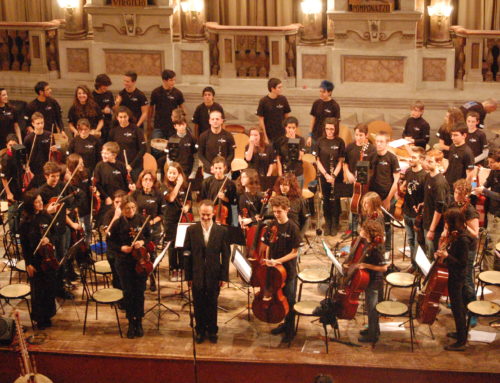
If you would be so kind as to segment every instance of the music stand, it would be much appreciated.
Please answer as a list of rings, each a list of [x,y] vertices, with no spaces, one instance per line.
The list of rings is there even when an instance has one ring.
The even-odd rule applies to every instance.
[[[422,248],[419,245],[418,247],[415,258],[415,262],[419,268],[425,278],[428,274],[432,266],[431,262],[430,262]]]
[[[243,312],[247,309],[247,320],[249,321],[251,320],[250,313],[250,294],[251,296],[250,288],[250,284],[252,273],[252,268],[248,261],[237,247],[234,247],[233,253],[231,257],[231,261],[235,267],[237,271],[245,283],[246,288],[247,300],[247,307],[243,309],[228,320],[224,324],[228,323],[237,317]]]
[[[156,308],[158,309],[157,316],[157,328],[159,331],[160,325],[160,321],[162,313],[162,308],[174,314],[179,318],[181,317],[176,311],[170,308],[161,302],[161,293],[160,295],[161,287],[161,282],[160,278],[161,274],[159,265],[167,252],[172,242],[168,242],[164,249],[162,251],[157,257],[154,262],[153,267],[153,272],[156,272],[157,276],[156,275],[157,285],[157,303],[147,310],[144,315],[145,315]]]
[[[381,205],[381,209],[384,214],[390,219],[391,241],[391,262],[389,266],[388,267],[388,273],[390,273],[396,271],[400,272],[400,268],[397,267],[394,262],[394,227],[401,229],[405,229],[404,223],[395,218],[392,214],[383,207]],[[405,250],[406,246],[406,240],[404,244],[403,242],[403,251]]]

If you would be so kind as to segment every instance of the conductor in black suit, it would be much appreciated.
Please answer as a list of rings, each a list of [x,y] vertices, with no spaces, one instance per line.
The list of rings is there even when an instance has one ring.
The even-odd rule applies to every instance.
[[[185,277],[192,289],[194,306],[194,313],[196,321],[196,343],[202,343],[207,335],[211,343],[217,343],[217,301],[222,283],[229,280],[229,270],[230,248],[226,228],[213,222],[214,210],[212,200],[203,200],[200,205],[200,213],[201,221],[191,226],[187,230],[184,247],[186,252]]]

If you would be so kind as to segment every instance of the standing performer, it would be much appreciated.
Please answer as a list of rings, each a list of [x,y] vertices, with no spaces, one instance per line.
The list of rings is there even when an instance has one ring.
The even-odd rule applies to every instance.
[[[408,140],[414,145],[422,148],[425,150],[430,138],[430,127],[428,123],[422,116],[424,112],[424,103],[421,101],[416,101],[411,107],[410,116],[406,122],[405,127],[402,134],[402,137]]]
[[[112,84],[111,80],[108,75],[104,74],[100,74],[96,76],[94,87],[95,89],[92,93],[93,98],[98,105],[103,115],[104,122],[101,131],[101,142],[104,143],[108,141],[109,134],[112,124],[112,118],[113,110],[115,103],[114,97],[111,91],[109,91],[109,88]]]
[[[445,240],[448,245],[444,251],[439,251],[438,254],[445,257],[448,267],[448,292],[453,316],[455,322],[456,332],[451,332],[446,335],[457,340],[456,342],[445,346],[445,350],[452,351],[464,351],[467,340],[466,307],[463,297],[463,292],[468,254],[473,245],[473,241],[466,227],[465,217],[459,208],[451,208],[444,213],[444,219],[447,229],[447,237],[443,236],[441,240]]]
[[[115,108],[117,108],[121,105],[127,107],[131,112],[137,127],[141,128],[144,133],[143,123],[147,120],[149,108],[148,100],[144,93],[136,87],[137,73],[130,71],[125,73],[123,79],[124,89],[120,91],[115,100]]]
[[[286,133],[285,136],[277,137],[272,141],[277,155],[277,161],[278,175],[280,176],[286,173],[291,173],[296,176],[300,187],[302,190],[304,180],[303,173],[302,158],[305,151],[305,142],[303,137],[298,137],[297,134],[298,124],[299,126],[298,120],[294,117],[287,117],[284,122],[285,129]],[[298,147],[295,147],[293,152],[288,141],[291,139],[299,139]]]
[[[184,248],[186,253],[185,266],[186,279],[192,289],[193,295],[194,313],[196,321],[196,343],[202,343],[207,335],[210,342],[217,343],[218,338],[217,313],[217,303],[220,289],[225,281],[229,282],[229,268],[230,248],[226,228],[213,223],[214,208],[211,200],[203,200],[200,204],[200,215],[201,221],[191,226],[187,230]]]
[[[257,170],[260,180],[261,185],[270,186],[275,183],[268,181],[272,175],[276,165],[276,154],[271,144],[266,144],[260,127],[256,126],[249,129],[249,142],[245,147],[245,159],[248,163],[248,167]]]
[[[220,111],[223,119],[225,118],[223,109],[221,105],[214,101],[215,94],[215,90],[210,86],[204,88],[202,92],[203,102],[197,106],[193,115],[192,120],[194,124],[194,137],[199,138],[202,133],[210,129],[209,117],[210,113],[214,110]]]
[[[483,164],[488,157],[489,150],[488,147],[488,143],[486,135],[484,131],[478,128],[479,120],[479,113],[472,111],[467,113],[466,120],[467,128],[468,130],[466,140],[467,145],[470,147],[474,155],[474,163],[479,165]]]
[[[273,266],[276,264],[283,264],[287,275],[283,292],[288,301],[289,311],[285,318],[283,323],[271,331],[272,335],[284,334],[281,342],[289,344],[293,339],[295,335],[295,313],[294,308],[296,292],[297,261],[298,251],[302,238],[298,226],[288,218],[288,213],[290,209],[290,202],[285,196],[275,196],[270,199],[270,203],[275,219],[272,223],[267,226],[270,228],[277,227],[276,237],[276,241],[271,241],[269,237],[265,239],[264,243],[269,246],[267,250],[268,254],[266,261],[266,266]]]
[[[264,135],[263,137],[266,143],[273,143],[278,137],[282,137],[285,134],[283,122],[288,117],[291,110],[287,98],[281,94],[283,86],[282,81],[276,78],[270,78],[267,85],[269,93],[264,97],[260,99],[257,111],[257,115],[259,119],[259,125]]]
[[[260,193],[260,186],[258,174],[255,169],[246,169],[241,172],[241,174],[236,183],[238,197],[238,208],[240,225],[243,227],[255,223],[263,217],[257,217],[262,207],[262,193]]]
[[[0,149],[5,148],[6,138],[11,134],[15,134],[18,142],[22,142],[21,132],[18,121],[18,115],[16,111],[8,102],[8,96],[6,88],[0,88]]]
[[[5,190],[5,197],[9,204],[7,216],[8,216],[9,229],[16,234],[17,231],[17,218],[19,213],[18,209],[19,203],[22,199],[22,179],[23,171],[21,161],[12,151],[12,147],[17,144],[18,144],[16,134],[9,134],[6,140],[7,150],[0,160],[0,177],[2,185]]]
[[[76,87],[73,103],[69,110],[68,114],[69,128],[75,137],[78,133],[77,126],[78,120],[85,118],[90,122],[91,134],[100,137],[104,122],[104,117],[98,104],[93,99],[90,91],[86,85]]]
[[[451,191],[456,180],[463,178],[466,178],[471,181],[473,169],[474,169],[474,154],[466,142],[467,131],[467,127],[464,123],[460,123],[451,128],[451,136],[453,143],[450,147],[449,152],[449,164],[444,175],[450,186]]]
[[[445,116],[443,125],[441,126],[436,135],[439,139],[439,148],[443,153],[445,158],[448,159],[450,147],[452,143],[451,134],[451,130],[457,123],[465,121],[464,116],[461,111],[457,108],[449,108]]]
[[[339,130],[338,127],[338,119],[329,117],[324,120],[324,134],[319,138],[313,151],[317,158],[317,164],[318,170],[321,174],[320,180],[323,197],[323,208],[325,223],[325,235],[335,236],[338,232],[339,226],[339,220],[341,212],[340,200],[340,196],[335,189],[335,184],[340,185],[343,179],[342,173],[342,169],[345,157],[345,144],[342,138],[338,137]]]
[[[77,123],[77,131],[78,133],[70,142],[68,150],[69,154],[75,153],[79,155],[83,158],[84,166],[91,175],[100,159],[101,147],[100,140],[95,136],[90,134],[91,128],[89,121],[86,119],[80,119]]]
[[[49,132],[52,130],[53,124],[58,128],[55,130],[63,132],[64,126],[62,122],[62,112],[59,104],[52,96],[52,90],[49,84],[44,81],[40,81],[35,85],[34,89],[37,96],[33,101],[29,103],[26,109],[24,117],[25,118],[28,132],[33,132],[34,128],[30,123],[34,122],[33,115],[37,112],[41,114],[45,122],[44,129]]]
[[[121,207],[122,215],[111,227],[108,241],[110,248],[117,256],[115,263],[118,273],[124,297],[123,304],[129,324],[127,332],[127,338],[132,339],[136,337],[142,337],[144,333],[142,325],[142,319],[144,315],[144,305],[147,273],[137,273],[136,268],[137,261],[132,253],[150,243],[150,230],[147,224],[145,225],[145,217],[137,213],[137,205],[132,196],[128,195],[123,197]],[[132,242],[144,225],[144,228],[135,243]]]
[[[30,280],[31,290],[32,318],[37,324],[37,329],[42,330],[52,325],[51,318],[55,315],[56,311],[55,295],[56,293],[56,270],[46,265],[41,251],[34,253],[41,239],[42,245],[48,247],[52,246],[53,230],[42,240],[42,238],[50,224],[51,220],[51,216],[45,212],[42,199],[37,190],[29,190],[24,197],[24,210],[22,215],[19,233],[28,275]]]

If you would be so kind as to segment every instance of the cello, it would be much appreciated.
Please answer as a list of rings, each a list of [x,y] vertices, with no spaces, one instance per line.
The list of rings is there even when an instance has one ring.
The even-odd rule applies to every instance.
[[[153,270],[153,264],[150,259],[149,251],[150,243],[144,246],[137,248],[133,247],[138,240],[144,229],[148,223],[150,219],[151,215],[148,215],[140,229],[137,232],[131,244],[132,250],[131,255],[136,261],[135,271],[140,275],[149,275]],[[154,251],[154,244],[153,249]]]
[[[257,268],[252,270],[252,274],[256,274],[256,279],[259,283],[260,290],[255,295],[252,305],[252,310],[255,316],[260,320],[269,323],[278,323],[282,321],[288,313],[290,309],[286,298],[283,293],[282,289],[285,283],[287,275],[286,271],[282,264],[276,263],[271,266],[266,265],[264,260],[259,263]],[[278,226],[276,224],[271,227],[267,227],[266,233],[269,243],[273,243],[277,241],[278,231]],[[266,254],[269,255],[269,250]]]

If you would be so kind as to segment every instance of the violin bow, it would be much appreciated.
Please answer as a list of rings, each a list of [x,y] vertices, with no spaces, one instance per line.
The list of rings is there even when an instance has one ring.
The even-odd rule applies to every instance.
[[[182,217],[184,213],[183,210],[185,206],[186,205],[190,190],[191,186],[191,182],[189,182],[188,187],[186,193],[186,197],[185,195],[184,201],[181,208],[181,213],[178,224],[179,223],[181,223]]]
[[[149,222],[151,215],[148,215],[142,226],[136,235],[132,242],[131,246],[133,247],[133,246],[136,242],[143,231],[147,223]]]
[[[226,182],[228,179],[229,178],[225,177],[224,181],[219,190],[217,194],[218,194],[222,191],[224,187]],[[215,205],[216,200],[217,202],[218,197],[216,197],[213,202]]]
[[[5,186],[2,191],[0,193],[0,199],[6,191],[6,190]],[[8,186],[12,180],[12,176],[7,183],[6,187],[7,186]]]
[[[30,152],[26,166],[26,168],[28,168],[31,160],[33,151],[35,146],[36,138],[37,136],[35,132],[34,135],[32,146],[30,150]]]
[[[61,197],[66,190],[70,183],[73,178],[78,170],[78,166],[76,166],[68,181],[66,183],[62,190],[58,196],[56,200],[56,204],[61,198]]]
[[[65,202],[63,202],[60,207],[55,214],[50,223],[44,234],[40,240],[33,254],[37,254],[36,253],[39,249],[41,245],[42,240],[46,237],[51,228],[55,222],[59,214],[63,209],[63,207],[65,204]]]

